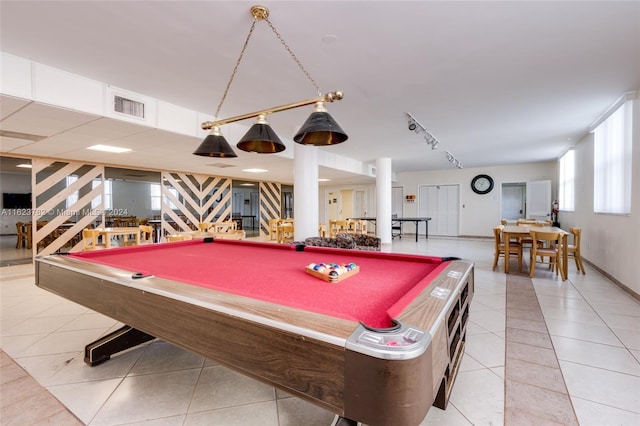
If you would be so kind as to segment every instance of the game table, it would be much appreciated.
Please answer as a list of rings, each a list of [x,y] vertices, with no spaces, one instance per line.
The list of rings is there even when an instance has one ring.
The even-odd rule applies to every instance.
[[[337,414],[340,424],[354,424],[358,421],[371,425],[418,425],[432,404],[445,409],[463,352],[470,302],[473,295],[473,264],[462,260],[423,256],[206,238],[195,240],[36,257],[36,285],[126,324],[121,329],[85,347],[85,362],[95,366],[118,352],[154,338],[159,338],[218,362],[246,375],[284,390]],[[321,262],[341,264],[356,263],[360,272],[338,282],[329,282],[304,271],[308,265]]]

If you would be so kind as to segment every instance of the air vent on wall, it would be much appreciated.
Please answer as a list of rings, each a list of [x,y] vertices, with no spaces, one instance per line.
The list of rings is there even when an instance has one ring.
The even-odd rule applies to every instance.
[[[139,118],[144,118],[144,103],[139,102],[116,95],[114,95],[114,111],[120,113]]]
[[[372,176],[376,176],[376,171],[377,173],[376,167],[373,165],[369,165],[369,175]]]

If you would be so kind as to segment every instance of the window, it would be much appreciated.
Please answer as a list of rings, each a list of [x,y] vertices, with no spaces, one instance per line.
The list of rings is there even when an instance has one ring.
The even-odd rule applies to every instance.
[[[575,156],[573,150],[570,150],[560,158],[559,171],[559,183],[558,196],[559,210],[566,211],[574,211],[574,201],[575,163]]]
[[[150,184],[151,207],[152,210],[157,210],[157,211],[161,210],[161,189],[160,184]]]
[[[612,113],[594,129],[594,213],[627,214],[631,213],[631,197],[632,111],[632,100],[623,97],[617,109],[612,108]]]
[[[66,209],[70,209],[76,202],[77,204],[79,194],[78,191],[75,191],[67,197],[66,202]],[[70,186],[78,180],[78,176],[72,175],[68,175],[70,176],[66,176],[66,187]]]
[[[151,210],[161,210],[161,184],[150,184],[151,206]],[[171,210],[178,210],[177,206],[172,202],[165,196],[164,200]],[[165,190],[173,195],[177,200],[178,196],[178,191],[174,188],[166,187]]]
[[[103,205],[104,210],[112,210],[112,181],[105,179],[103,188],[104,206]],[[100,206],[101,197],[95,197],[91,202],[91,208],[95,210]],[[101,184],[102,180],[97,179],[92,181],[92,189],[97,188]]]

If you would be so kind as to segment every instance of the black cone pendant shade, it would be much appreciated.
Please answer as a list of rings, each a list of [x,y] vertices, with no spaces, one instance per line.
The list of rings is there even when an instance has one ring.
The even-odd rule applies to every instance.
[[[237,157],[237,155],[220,132],[219,127],[213,127],[211,132],[204,140],[194,153],[195,155],[212,157],[229,158]]]
[[[280,152],[286,149],[286,147],[268,124],[264,115],[259,115],[257,123],[253,125],[237,144],[237,148],[247,152],[266,153],[275,153]]]
[[[326,110],[322,102],[318,102],[314,111],[308,118],[294,137],[294,141],[301,144],[318,146],[335,145],[345,141],[349,138]]]

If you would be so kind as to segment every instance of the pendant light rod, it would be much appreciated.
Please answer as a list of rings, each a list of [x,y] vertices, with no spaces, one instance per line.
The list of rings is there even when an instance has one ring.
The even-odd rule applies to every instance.
[[[343,99],[344,94],[340,91],[333,92],[330,92],[322,96],[293,103],[278,106],[255,112],[245,114],[233,117],[212,122],[213,121],[207,121],[202,123],[201,128],[204,130],[208,130],[216,126],[220,126],[226,124],[260,116],[296,108],[313,104],[320,102],[332,102]]]

